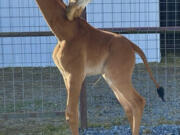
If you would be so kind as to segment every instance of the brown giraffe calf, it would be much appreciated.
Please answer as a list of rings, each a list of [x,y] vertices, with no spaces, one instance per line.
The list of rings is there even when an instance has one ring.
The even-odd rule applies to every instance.
[[[132,135],[138,135],[142,116],[145,104],[145,99],[138,94],[134,88],[132,84],[131,78],[135,63],[135,53],[138,53],[141,57],[148,71],[150,76],[158,90],[159,96],[164,100],[163,95],[164,97],[163,89],[156,81],[153,77],[145,56],[143,52],[140,48],[123,36],[121,35],[108,32],[97,29],[91,26],[84,20],[80,18],[77,18],[72,21],[69,21],[66,16],[66,5],[60,0],[36,0],[41,10],[44,17],[58,40],[58,43],[55,48],[53,54],[53,59],[58,68],[62,74],[66,86],[67,92],[67,98],[66,119],[69,123],[73,135],[79,135],[78,128],[79,119],[78,118],[78,105],[81,87],[82,84],[86,76],[90,75],[94,75],[101,74],[105,79],[112,89],[119,102],[120,102],[125,111],[129,121],[132,131]]]

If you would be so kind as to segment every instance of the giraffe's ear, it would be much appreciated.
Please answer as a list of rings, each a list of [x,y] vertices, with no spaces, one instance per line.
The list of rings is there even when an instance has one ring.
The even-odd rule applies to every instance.
[[[58,3],[66,7],[66,5],[63,0],[56,0]]]
[[[74,18],[80,17],[83,11],[88,4],[91,0],[73,0],[69,1],[69,4],[67,8],[67,16],[68,20],[72,21]]]

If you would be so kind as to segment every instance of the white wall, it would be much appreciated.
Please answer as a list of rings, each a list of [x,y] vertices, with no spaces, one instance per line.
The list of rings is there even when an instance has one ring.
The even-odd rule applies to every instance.
[[[98,0],[92,0],[92,2],[88,5],[87,10],[87,19],[90,24],[98,28],[113,27],[159,27],[159,5],[158,0]],[[0,67],[5,67],[14,66],[12,67],[21,66],[54,66],[51,55],[54,47],[57,41],[56,41],[55,37],[23,37],[21,38],[0,38]],[[36,31],[48,31],[49,29],[46,24],[38,9],[34,0],[27,0],[29,1],[21,0],[13,0],[9,5],[8,1],[0,0],[0,32],[13,32]],[[147,57],[149,62],[159,62],[161,57],[160,56],[160,38],[159,34],[126,34],[125,36],[127,37],[141,47],[144,51]],[[137,63],[142,62],[137,56]]]
[[[160,26],[159,15],[159,0],[92,0],[92,2],[88,5],[87,10],[87,19],[90,24],[98,28],[105,28],[107,27],[112,28],[121,27],[119,28],[136,27],[158,27]],[[160,35],[158,34],[127,34],[123,35],[125,36],[131,40],[135,43],[141,48],[142,48],[145,53],[147,57],[149,62],[160,62],[161,57],[160,52]],[[137,63],[142,62],[137,55],[137,59],[136,61]]]

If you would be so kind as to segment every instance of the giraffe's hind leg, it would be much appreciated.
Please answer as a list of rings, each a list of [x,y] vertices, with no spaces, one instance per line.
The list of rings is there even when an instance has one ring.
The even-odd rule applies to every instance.
[[[112,79],[114,78],[109,76],[105,74],[103,76],[108,83],[112,89],[116,97],[122,106],[125,112],[129,122],[132,130],[132,134],[135,135],[139,135],[139,130],[142,116],[145,104],[145,102],[144,98],[139,95],[134,88],[133,88],[131,83],[123,82],[119,81],[119,83],[118,84],[118,79],[114,80]]]
[[[132,71],[133,71],[135,60],[134,62],[135,57],[133,51],[131,51],[131,48],[125,48],[125,50],[121,51],[123,49],[118,47],[120,46],[116,46],[117,48],[113,50],[112,55],[110,55],[104,68],[104,72],[103,76],[104,78],[112,89],[115,95],[125,111],[126,115],[128,118],[132,131],[132,135],[139,135],[139,131],[141,120],[143,114],[145,103],[145,99],[138,94],[134,88],[131,81]],[[126,58],[123,57],[126,56]]]

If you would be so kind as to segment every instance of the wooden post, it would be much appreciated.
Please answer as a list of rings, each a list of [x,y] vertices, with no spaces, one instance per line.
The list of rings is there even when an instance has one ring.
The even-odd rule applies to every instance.
[[[87,96],[86,89],[86,85],[85,80],[82,85],[82,87],[80,97],[80,117],[81,127],[80,125],[81,129],[86,129],[87,127]]]
[[[86,85],[85,80],[82,85],[82,87],[80,97],[80,117],[81,127],[80,125],[81,129],[86,129],[88,127],[87,122],[87,96],[86,89]],[[82,16],[85,20],[86,18],[86,9],[85,9],[82,14]]]

